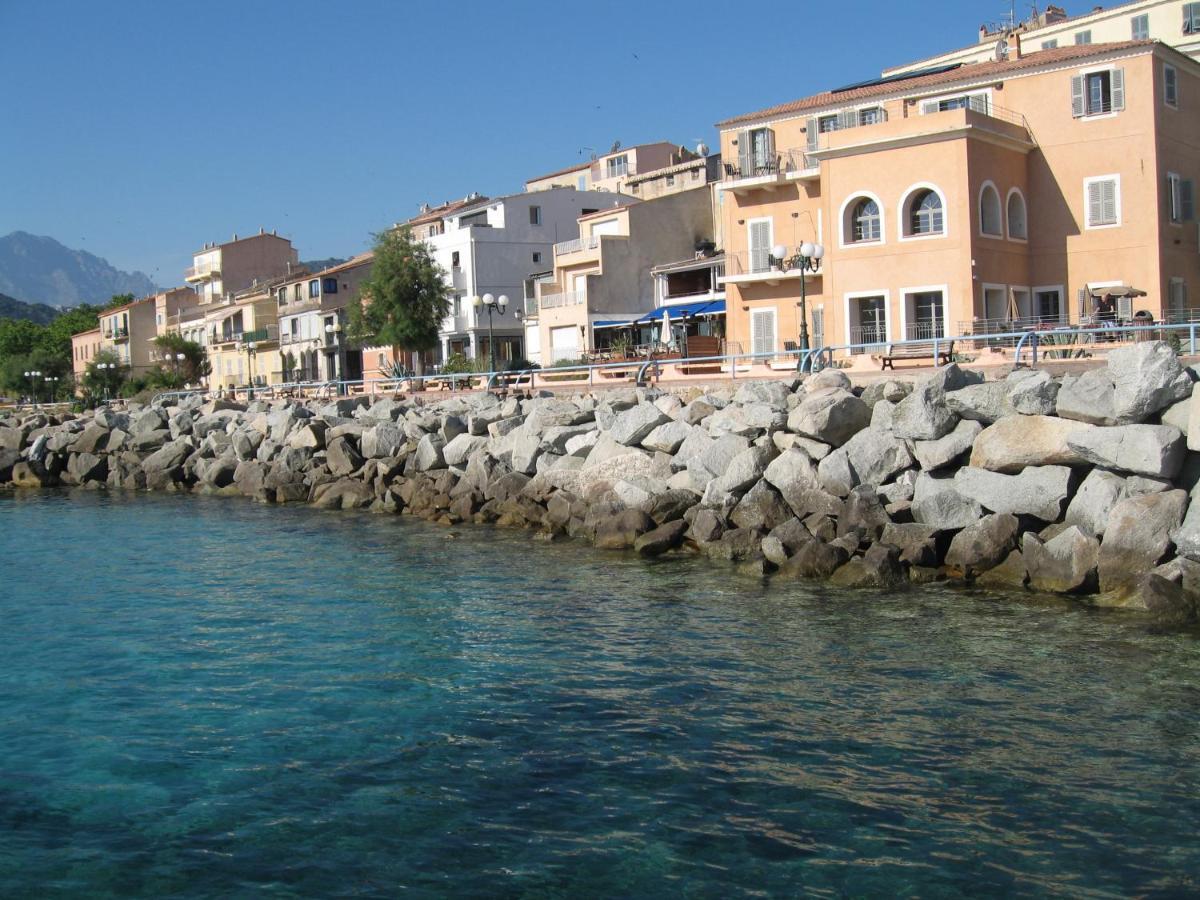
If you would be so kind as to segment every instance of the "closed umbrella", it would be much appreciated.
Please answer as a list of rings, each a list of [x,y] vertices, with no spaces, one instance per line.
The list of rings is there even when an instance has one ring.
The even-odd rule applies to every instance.
[[[669,348],[672,343],[671,323],[669,309],[664,310],[660,341],[663,345]]]

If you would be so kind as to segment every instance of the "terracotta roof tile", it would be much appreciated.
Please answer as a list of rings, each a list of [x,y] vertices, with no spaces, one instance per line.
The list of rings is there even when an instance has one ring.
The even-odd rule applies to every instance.
[[[1074,45],[1027,53],[1017,60],[995,61],[962,65],[947,71],[871,84],[839,92],[827,91],[750,113],[733,117],[717,123],[717,129],[735,125],[843,105],[868,98],[907,93],[922,89],[1014,73],[1128,49],[1150,47],[1159,42],[1147,40],[1083,45]]]

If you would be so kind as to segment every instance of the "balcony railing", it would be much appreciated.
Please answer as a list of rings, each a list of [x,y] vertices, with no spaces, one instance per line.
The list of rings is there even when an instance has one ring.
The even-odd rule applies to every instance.
[[[219,344],[239,342],[243,341],[244,332],[240,331],[228,331],[230,332],[212,330],[209,334],[209,340],[210,344]]]
[[[550,309],[569,306],[586,304],[586,290],[582,291],[570,291],[546,295],[542,295],[539,302],[542,309]]]
[[[537,296],[533,297],[524,297],[524,314],[527,316],[537,316],[539,309],[539,302]]]
[[[597,248],[600,243],[600,236],[594,235],[590,236],[562,242],[554,244],[554,251],[555,255],[563,255]]]
[[[886,343],[888,339],[885,324],[872,324],[870,325],[858,325],[849,327],[850,340],[853,345],[874,345]],[[863,353],[865,348],[861,348],[854,352]]]
[[[790,149],[776,152],[773,156],[751,156],[724,163],[725,180],[784,175],[817,169],[819,165],[818,161],[808,155],[806,149]]]
[[[777,260],[764,250],[726,253],[726,274],[731,275],[774,275],[781,278],[797,278],[802,274],[798,267],[790,267],[787,260]],[[803,273],[809,277],[820,274],[822,269],[819,264],[815,273],[810,270]]]
[[[219,262],[210,262],[198,266],[188,267],[185,271],[185,280],[200,280],[221,273],[221,266]]]
[[[242,338],[243,342],[247,343],[254,342],[268,342],[278,340],[279,334],[278,325],[268,325],[261,328],[250,331],[244,332]]]

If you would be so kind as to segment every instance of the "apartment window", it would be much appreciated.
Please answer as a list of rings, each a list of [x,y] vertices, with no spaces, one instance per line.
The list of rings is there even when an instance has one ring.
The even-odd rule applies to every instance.
[[[968,108],[977,112],[988,114],[990,105],[988,95],[984,93],[974,93],[923,101],[921,105],[921,114],[923,115],[963,108]]]
[[[542,224],[541,206],[529,206],[529,224],[537,226]]]
[[[1195,200],[1194,182],[1190,180],[1185,180],[1175,173],[1167,173],[1167,204],[1169,219],[1172,223],[1179,223],[1192,220],[1195,216],[1194,204]]]
[[[456,318],[462,315],[463,299],[463,295],[457,293],[453,298],[453,314]]]
[[[1115,227],[1120,224],[1120,187],[1119,176],[1114,175],[1085,179],[1086,228]]]
[[[1093,116],[1123,110],[1125,105],[1124,72],[1120,67],[1072,76],[1071,88],[1072,94],[1072,113],[1074,117]]]
[[[625,153],[617,157],[613,157],[606,160],[606,169],[607,177],[611,178],[624,176],[628,174],[628,158]]]
[[[989,182],[984,184],[980,194],[980,232],[984,235],[996,237],[1003,237],[1002,215],[999,194],[995,186]]]
[[[881,217],[879,205],[876,201],[870,198],[861,198],[852,207],[850,239],[852,243],[878,241],[881,237]]]
[[[1169,282],[1168,295],[1168,309],[1169,321],[1176,322],[1185,322],[1189,320],[1187,281],[1180,277],[1172,277]]]
[[[1147,14],[1143,14],[1131,18],[1131,38],[1134,40],[1149,40],[1149,18]]]
[[[338,283],[336,278],[331,277],[323,279],[323,292],[327,294],[336,294],[338,291]]]
[[[542,254],[538,251],[534,251],[532,254],[532,261],[535,265],[541,263],[542,258]]]
[[[384,353],[378,353],[378,361],[377,368],[380,370],[384,370],[386,363],[386,358]]]
[[[587,175],[579,175],[577,178],[577,190],[582,191],[587,189]]]
[[[883,121],[883,112],[881,107],[870,107],[858,110],[858,124],[861,126],[876,124]]]
[[[1074,40],[1075,45],[1090,45],[1092,42],[1092,34],[1090,30],[1086,30],[1075,33]]]
[[[670,187],[675,185],[675,178],[673,174],[670,174],[665,177],[666,186]]]
[[[308,295],[310,299],[320,298],[320,280],[314,279],[308,282]]]
[[[460,251],[452,251],[451,258],[451,263],[452,269],[460,269]]]
[[[1027,240],[1027,212],[1025,200],[1021,192],[1014,187],[1009,194],[1007,204],[1008,237],[1015,240]]]
[[[840,126],[839,115],[829,115],[818,117],[818,129],[819,133],[826,133],[838,130]]]
[[[1178,108],[1178,81],[1177,70],[1172,66],[1168,64],[1164,64],[1163,71],[1164,95],[1164,101],[1169,107]]]
[[[288,300],[287,297],[287,288],[285,287],[280,289],[279,290],[277,296],[278,305],[282,306],[287,305]]]
[[[694,181],[699,180],[701,173],[699,169],[693,169],[691,173],[691,179]]]
[[[944,212],[942,200],[936,192],[930,189],[921,189],[914,193],[909,200],[907,211],[907,233],[911,236],[944,234]]]
[[[1184,4],[1183,11],[1183,34],[1200,34],[1200,2],[1193,2]]]
[[[302,299],[302,286],[300,283],[296,283],[293,288],[293,302],[300,302]]]
[[[1041,43],[1041,49],[1044,50],[1054,49],[1058,47],[1058,39],[1049,39],[1051,40],[1046,40]]]

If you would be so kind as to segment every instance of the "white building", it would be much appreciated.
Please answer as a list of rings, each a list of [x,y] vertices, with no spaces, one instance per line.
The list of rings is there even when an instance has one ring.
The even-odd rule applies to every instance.
[[[425,240],[438,264],[444,269],[452,294],[452,308],[440,331],[442,359],[458,352],[470,358],[488,359],[488,311],[476,312],[471,299],[477,295],[508,296],[509,302],[505,313],[491,312],[498,366],[524,355],[524,329],[521,322],[525,283],[532,273],[544,271],[553,264],[554,244],[579,237],[578,217],[628,201],[621,194],[600,190],[580,191],[574,187],[556,187],[546,190],[472,202],[446,215],[441,234],[415,234]]]

